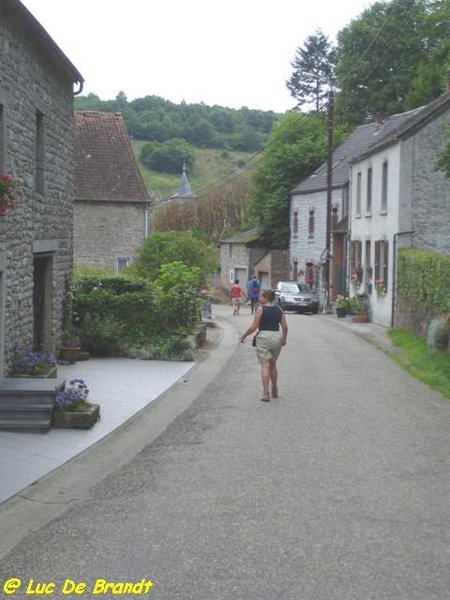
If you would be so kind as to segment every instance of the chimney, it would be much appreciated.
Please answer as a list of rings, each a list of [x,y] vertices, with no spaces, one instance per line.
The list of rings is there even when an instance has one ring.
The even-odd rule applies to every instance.
[[[379,112],[375,114],[375,123],[379,125],[381,125],[387,121],[388,119],[388,114],[383,112]]]

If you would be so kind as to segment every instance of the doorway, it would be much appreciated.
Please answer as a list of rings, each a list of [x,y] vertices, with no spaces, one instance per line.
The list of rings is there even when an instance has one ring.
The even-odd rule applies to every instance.
[[[51,348],[53,343],[52,334],[52,327],[53,305],[52,300],[53,258],[53,254],[34,254],[34,283],[33,298],[34,328],[33,337],[34,345],[38,348]]]

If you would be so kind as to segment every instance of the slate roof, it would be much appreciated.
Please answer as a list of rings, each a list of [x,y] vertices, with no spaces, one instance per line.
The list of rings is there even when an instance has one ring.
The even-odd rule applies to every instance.
[[[171,199],[182,198],[196,198],[197,196],[192,192],[186,173],[186,166],[184,163],[182,169],[182,174],[180,180],[178,188],[174,195],[171,196]]]
[[[260,236],[256,228],[254,228],[249,230],[235,234],[227,238],[219,240],[221,244],[247,244],[252,243],[258,240]]]
[[[75,111],[75,200],[108,201],[149,202],[150,198],[138,166],[125,126],[122,115],[118,113],[109,113],[93,111]]]
[[[403,114],[409,117],[397,123],[395,127],[390,129],[387,133],[377,140],[375,144],[371,145],[368,150],[354,159],[361,160],[367,156],[397,142],[400,138],[412,135],[418,130],[434,119],[440,114],[444,112],[450,108],[450,91],[445,91],[444,93],[424,107]]]
[[[420,114],[424,107],[407,112],[389,116],[381,123],[376,122],[359,126],[349,137],[333,151],[333,170],[332,185],[333,189],[345,186],[349,180],[349,167],[352,161],[377,145],[380,141],[389,138],[404,123]],[[291,190],[291,194],[303,194],[327,190],[327,162],[325,162],[312,174]]]

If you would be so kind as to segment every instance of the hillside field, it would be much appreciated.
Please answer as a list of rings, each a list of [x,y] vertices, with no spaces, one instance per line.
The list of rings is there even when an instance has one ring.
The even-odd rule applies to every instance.
[[[193,193],[199,196],[206,194],[209,189],[218,187],[227,183],[244,170],[248,168],[247,162],[255,155],[250,153],[220,150],[195,148],[195,164],[193,170],[186,173]],[[139,156],[142,146],[148,142],[137,140],[131,140],[132,147],[136,157],[146,186],[152,199],[159,201],[169,199],[177,190],[180,180],[182,165],[180,165],[180,173],[176,175],[160,173],[146,168],[139,160]],[[247,175],[251,172],[247,170]]]

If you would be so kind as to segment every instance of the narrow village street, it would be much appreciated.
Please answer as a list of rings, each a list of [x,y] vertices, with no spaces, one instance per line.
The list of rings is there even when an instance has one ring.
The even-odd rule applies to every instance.
[[[240,345],[239,336],[252,320],[247,306],[234,318],[230,307],[212,307],[230,348],[222,367],[186,410],[126,465],[114,470],[85,493],[86,481],[80,482],[80,494],[57,517],[26,538],[2,559],[0,569],[0,598],[27,598],[26,583],[55,582],[53,598],[114,598],[125,589],[119,582],[140,584],[125,597],[139,596],[151,600],[448,600],[450,587],[450,463],[449,458],[450,404],[400,369],[387,353],[328,317],[287,314],[289,330],[288,343],[279,360],[279,398],[262,403],[259,370],[250,339]],[[216,367],[218,347],[196,367],[194,374],[166,394],[162,401],[148,407],[141,428],[181,394],[188,392],[195,378]],[[131,445],[136,422],[116,438],[116,444]],[[22,581],[14,594],[7,595],[3,585],[13,577]],[[87,584],[76,593],[71,582]],[[103,588],[100,579],[118,585]]]

